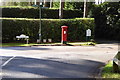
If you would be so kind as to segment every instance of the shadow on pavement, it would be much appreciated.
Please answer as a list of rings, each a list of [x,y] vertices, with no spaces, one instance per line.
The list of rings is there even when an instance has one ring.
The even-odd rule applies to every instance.
[[[98,66],[104,64],[104,63],[88,60],[79,59],[83,62],[79,64],[66,63],[66,62],[52,60],[46,59],[48,60],[44,59],[40,59],[30,58],[21,57],[17,57],[9,63],[4,67],[2,68],[3,70],[3,74],[4,72],[3,78],[21,78],[19,77],[24,78],[24,77],[31,78],[44,78],[42,77],[51,78],[88,78],[88,76],[89,76],[95,72],[96,68],[98,68]]]
[[[52,50],[50,48],[46,48],[38,47],[5,47],[1,49],[12,50]]]
[[[116,44],[120,43],[120,41],[116,41],[108,40],[96,40],[97,44]]]

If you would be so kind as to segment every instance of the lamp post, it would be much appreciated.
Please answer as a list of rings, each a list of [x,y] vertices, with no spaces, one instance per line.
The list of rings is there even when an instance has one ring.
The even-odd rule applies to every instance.
[[[42,32],[41,28],[42,30],[41,25],[41,14],[42,2],[40,2],[39,9],[39,15],[40,21],[39,32],[38,31],[39,35],[39,38],[38,43],[40,43],[42,38],[42,34],[41,30]]]
[[[39,14],[40,22],[38,34],[39,38],[37,39],[37,43],[41,43],[42,35],[42,31],[41,28],[42,30],[41,25],[41,11],[42,9],[41,8],[43,7],[42,0],[39,5],[36,4],[36,0],[35,0],[35,4],[32,6],[37,7],[39,7]]]

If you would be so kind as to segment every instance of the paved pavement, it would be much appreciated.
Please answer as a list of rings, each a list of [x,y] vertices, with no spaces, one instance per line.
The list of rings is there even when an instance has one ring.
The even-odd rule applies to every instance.
[[[95,46],[41,46],[23,47],[10,47],[0,48],[1,52],[0,54],[2,58],[2,64],[1,62],[2,68],[2,74],[3,78],[86,78],[93,77],[94,74],[98,72],[98,68],[105,64],[107,61],[112,59],[117,53],[118,49],[118,45],[116,44],[99,44]]]

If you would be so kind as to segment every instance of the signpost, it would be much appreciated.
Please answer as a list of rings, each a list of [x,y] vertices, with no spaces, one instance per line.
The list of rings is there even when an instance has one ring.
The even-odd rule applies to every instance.
[[[90,41],[91,34],[91,30],[89,29],[87,30],[86,31],[86,41]]]

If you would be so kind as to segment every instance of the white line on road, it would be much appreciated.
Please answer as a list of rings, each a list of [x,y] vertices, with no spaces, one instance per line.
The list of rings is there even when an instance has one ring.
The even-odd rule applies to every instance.
[[[12,57],[5,62],[2,66],[2,67],[9,63],[10,61],[16,57],[17,56],[14,56]]]

